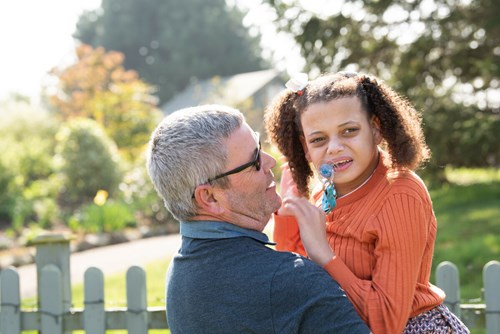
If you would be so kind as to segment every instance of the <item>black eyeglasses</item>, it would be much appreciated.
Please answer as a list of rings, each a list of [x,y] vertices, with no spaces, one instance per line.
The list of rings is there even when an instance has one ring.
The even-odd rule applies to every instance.
[[[261,149],[261,144],[259,141],[259,146],[257,150],[255,158],[251,161],[240,166],[230,170],[230,171],[220,174],[214,177],[207,180],[207,183],[209,183],[223,177],[238,173],[248,168],[248,167],[255,166],[256,170],[259,171],[261,167],[260,155]]]

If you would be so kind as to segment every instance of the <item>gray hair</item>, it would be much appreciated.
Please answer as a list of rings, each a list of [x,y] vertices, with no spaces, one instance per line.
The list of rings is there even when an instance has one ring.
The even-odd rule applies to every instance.
[[[201,106],[181,109],[164,118],[154,131],[148,144],[147,159],[147,166],[150,177],[158,194],[163,198],[166,207],[177,220],[188,220],[197,214],[197,207],[193,198],[194,190],[198,185],[207,183],[208,179],[224,172],[227,159],[227,150],[223,141],[245,122],[243,114],[237,110],[223,105],[203,105]],[[213,182],[223,187],[227,186],[228,182],[225,177]]]

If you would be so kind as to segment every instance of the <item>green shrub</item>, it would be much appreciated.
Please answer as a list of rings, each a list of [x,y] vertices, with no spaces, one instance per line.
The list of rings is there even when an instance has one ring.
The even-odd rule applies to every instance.
[[[8,168],[2,160],[0,155],[0,222],[5,221],[10,221],[13,215],[16,201],[16,198],[20,195],[19,192],[14,185],[14,174],[12,169]],[[1,150],[1,144],[0,147]]]
[[[132,211],[130,207],[124,203],[110,200],[100,206],[94,203],[83,206],[70,220],[69,224],[71,229],[75,231],[81,231],[94,233],[101,232],[111,232],[120,231],[127,227],[135,227],[136,225],[135,219]]]
[[[58,218],[57,210],[54,202],[57,191],[52,191],[55,187],[48,184],[46,180],[53,180],[49,177],[53,174],[52,158],[55,144],[55,136],[58,126],[57,121],[46,111],[34,107],[26,103],[5,103],[0,113],[0,152],[3,152],[0,156],[0,220],[11,223],[17,231],[31,221],[38,221],[41,213],[44,225],[49,225]],[[47,207],[41,204],[41,202],[45,202]],[[40,187],[40,182],[45,183]]]
[[[61,178],[62,186],[60,194],[60,203],[71,210],[87,202],[91,202],[98,190],[105,190],[112,196],[116,191],[122,178],[122,168],[116,146],[97,123],[88,119],[78,119],[69,122],[64,128],[59,131],[56,137],[57,141],[55,161]]]

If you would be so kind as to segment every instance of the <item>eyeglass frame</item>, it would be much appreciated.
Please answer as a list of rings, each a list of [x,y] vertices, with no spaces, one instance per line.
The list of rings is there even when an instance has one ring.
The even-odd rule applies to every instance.
[[[252,166],[255,166],[256,170],[259,171],[261,167],[260,155],[261,151],[261,144],[259,140],[259,144],[255,158],[251,161],[232,169],[224,173],[218,175],[212,178],[209,178],[206,183],[210,183],[214,181],[223,177],[224,177],[238,173]]]

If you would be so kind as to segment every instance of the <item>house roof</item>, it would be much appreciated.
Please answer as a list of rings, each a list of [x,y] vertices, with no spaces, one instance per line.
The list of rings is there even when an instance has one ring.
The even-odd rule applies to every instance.
[[[167,114],[179,109],[209,103],[222,103],[230,105],[235,105],[251,97],[263,87],[274,79],[279,76],[279,72],[273,69],[244,73],[226,77],[215,77],[192,84],[183,91],[167,102],[161,107],[162,111]]]

